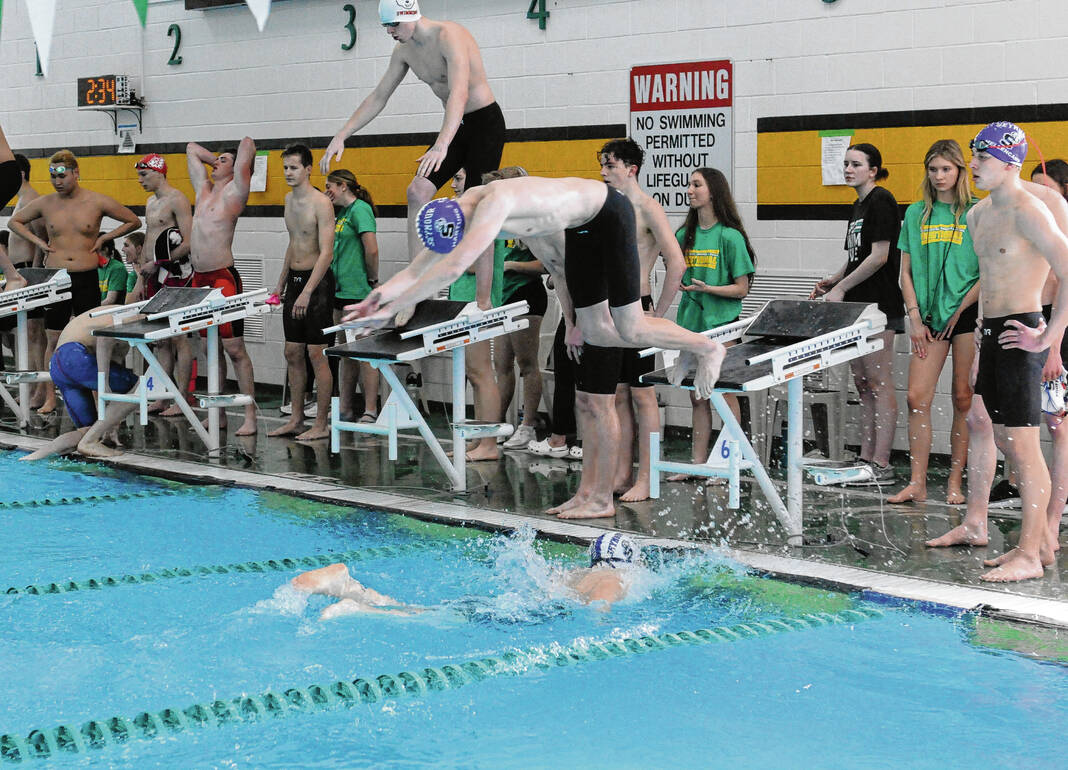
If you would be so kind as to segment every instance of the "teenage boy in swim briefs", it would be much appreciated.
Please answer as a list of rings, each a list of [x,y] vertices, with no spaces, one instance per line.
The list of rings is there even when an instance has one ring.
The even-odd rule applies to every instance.
[[[970,167],[976,187],[991,194],[968,212],[968,225],[979,261],[982,290],[982,336],[975,392],[993,424],[993,435],[998,447],[1019,471],[1023,522],[1018,547],[985,564],[994,568],[980,577],[985,581],[1004,582],[1042,577],[1044,568],[1054,562],[1046,516],[1050,494],[1050,477],[1040,448],[1041,382],[1047,347],[1063,334],[1068,318],[1068,241],[1046,203],[1020,180],[1019,173],[1028,149],[1024,132],[1009,122],[988,124],[973,140]],[[982,451],[983,441],[971,447],[985,465],[972,477],[970,458],[968,509],[963,523],[942,537],[927,542],[928,546],[987,545],[986,502],[993,474],[993,453]],[[1042,316],[1041,291],[1051,268],[1060,283],[1048,325]]]
[[[248,200],[255,145],[251,137],[244,137],[236,151],[225,150],[217,156],[196,143],[189,143],[186,150],[189,175],[196,194],[196,206],[190,233],[190,258],[194,273],[192,285],[196,287],[220,288],[224,296],[233,296],[242,292],[241,279],[234,266],[232,244],[237,221]],[[254,379],[253,366],[243,341],[243,320],[223,324],[219,329],[222,342],[221,359],[224,351],[233,365],[240,392],[254,398]],[[244,408],[244,422],[235,434],[241,437],[257,433],[255,401],[250,401]],[[220,423],[225,428],[226,414],[223,410]],[[221,370],[225,373],[225,361],[221,360]],[[210,178],[205,166],[211,166]]]
[[[282,150],[283,170],[286,183],[292,188],[285,198],[284,216],[289,238],[283,268],[274,294],[283,296],[283,322],[285,338],[285,351],[291,395],[292,414],[290,420],[269,434],[273,436],[295,435],[297,440],[323,439],[330,436],[330,403],[334,381],[324,351],[333,341],[333,334],[324,334],[323,330],[333,325],[334,276],[330,268],[333,256],[335,222],[333,206],[329,198],[311,185],[312,153],[306,145],[296,144]],[[308,383],[305,362],[306,352],[311,362],[317,390],[317,414],[313,428],[304,431],[304,401]]]
[[[416,174],[407,188],[409,256],[414,257],[421,247],[414,228],[415,214],[461,168],[466,169],[466,178],[472,186],[486,173],[499,168],[505,137],[504,117],[488,83],[479,47],[469,31],[458,23],[432,20],[421,16],[416,0],[381,0],[379,4],[380,19],[388,34],[397,42],[383,77],[330,142],[321,162],[321,171],[327,174],[332,160],[341,160],[345,139],[361,129],[380,113],[409,70],[428,85],[444,106],[444,119],[436,141],[419,159]]]
[[[696,365],[695,389],[699,398],[710,397],[726,351],[721,344],[664,319],[645,315],[640,302],[640,269],[633,208],[624,194],[592,179],[523,177],[499,180],[469,190],[456,200],[434,200],[417,214],[418,232],[428,247],[421,250],[411,264],[356,305],[347,307],[346,322],[360,321],[367,332],[381,327],[459,277],[498,237],[521,239],[540,260],[553,278],[567,328],[565,337],[571,357],[580,358],[583,343],[604,347],[642,348],[652,346],[682,350],[672,378],[679,382]],[[616,462],[616,452],[606,451],[583,461],[583,477],[575,497],[550,511],[564,518],[611,517],[616,513],[612,494]],[[586,426],[588,435],[601,428],[604,447],[618,445],[618,431],[608,426]],[[613,390],[618,372],[611,372]]]
[[[77,159],[69,150],[61,150],[50,158],[49,172],[55,192],[38,198],[14,214],[9,223],[11,232],[41,248],[45,255],[45,267],[53,269],[66,268],[71,278],[71,300],[49,305],[45,311],[45,324],[48,346],[44,354],[50,359],[62,330],[72,318],[98,306],[101,302],[97,272],[99,261],[98,253],[104,244],[140,228],[141,220],[130,209],[108,196],[86,189],[80,185],[80,172]],[[38,409],[41,414],[55,411],[55,389],[48,391],[45,403]],[[38,218],[43,219],[48,238],[47,242],[33,232],[31,225]],[[100,226],[105,216],[120,221],[119,226],[102,234]]]

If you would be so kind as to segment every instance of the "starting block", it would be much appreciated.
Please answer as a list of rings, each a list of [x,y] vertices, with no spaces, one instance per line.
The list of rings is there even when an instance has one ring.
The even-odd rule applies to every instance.
[[[121,394],[107,392],[104,375],[99,373],[98,410],[102,417],[109,401],[139,404],[140,424],[148,425],[148,403],[157,400],[173,400],[196,433],[212,453],[220,449],[219,410],[225,406],[250,403],[250,397],[243,395],[221,395],[221,369],[218,362],[219,327],[227,323],[272,311],[266,301],[270,290],[262,289],[227,297],[219,289],[164,287],[150,300],[96,311],[93,315],[112,315],[114,326],[95,330],[94,336],[118,338],[138,351],[149,367],[134,392]],[[181,394],[180,390],[159,363],[149,346],[151,342],[168,339],[206,329],[208,393],[198,396],[199,406],[208,409],[208,427],[207,431]],[[144,316],[143,320],[131,321],[132,316]]]
[[[57,270],[38,268],[25,268],[18,271],[30,283],[24,288],[0,292],[0,318],[16,315],[16,370],[2,372],[3,382],[0,386],[0,398],[18,415],[20,427],[29,424],[29,385],[40,382],[50,382],[49,371],[38,372],[29,370],[28,311],[66,301],[71,299],[71,280],[66,269]],[[18,386],[19,396],[17,402],[5,386]]]
[[[650,435],[651,472],[650,496],[660,497],[660,472],[676,472],[699,476],[727,478],[730,486],[728,505],[735,508],[741,503],[738,488],[740,471],[751,471],[793,544],[800,544],[802,533],[802,488],[803,376],[870,354],[884,346],[878,335],[885,331],[886,317],[875,304],[790,300],[774,300],[767,303],[755,316],[703,333],[721,342],[750,339],[728,348],[711,402],[725,425],[718,442],[708,464],[665,462],[660,459],[660,437],[657,432]],[[787,425],[787,500],[784,504],[760,459],[726,403],[723,393],[756,391],[787,383],[788,402]],[[670,384],[668,369],[642,376],[643,381],[659,384]],[[693,378],[684,379],[681,387],[693,389]],[[654,348],[642,351],[642,357],[661,351]]]
[[[323,330],[328,333],[345,331],[350,341],[326,350],[328,356],[367,362],[382,374],[391,390],[375,423],[359,423],[340,420],[339,398],[332,399],[331,418],[331,451],[340,452],[340,432],[363,433],[388,437],[388,459],[397,460],[397,441],[400,430],[417,430],[457,491],[466,491],[466,439],[511,435],[513,427],[509,424],[464,419],[466,408],[465,349],[467,345],[527,328],[527,303],[522,301],[484,311],[475,305],[443,300],[427,300],[418,304],[413,316],[404,328],[381,331],[363,338],[355,338],[356,325],[339,325]],[[453,456],[450,460],[394,370],[395,365],[446,353],[452,354],[452,434]]]

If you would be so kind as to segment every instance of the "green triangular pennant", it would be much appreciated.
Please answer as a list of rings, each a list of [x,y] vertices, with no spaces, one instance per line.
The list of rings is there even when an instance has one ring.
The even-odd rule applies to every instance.
[[[148,0],[133,0],[136,9],[138,14],[141,26],[145,27],[146,24]]]

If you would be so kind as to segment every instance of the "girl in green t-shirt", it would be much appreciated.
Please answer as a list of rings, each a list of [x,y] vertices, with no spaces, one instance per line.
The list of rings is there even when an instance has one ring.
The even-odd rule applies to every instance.
[[[979,270],[965,216],[975,201],[971,194],[963,151],[955,140],[937,140],[925,154],[922,199],[908,206],[898,242],[901,255],[900,284],[905,302],[911,348],[907,394],[911,476],[909,483],[887,502],[925,501],[927,472],[932,439],[931,407],[940,373],[951,350],[953,359],[952,396],[951,468],[947,484],[947,503],[963,504],[962,477],[967,460],[968,434],[966,420],[973,394],[969,376],[975,353],[974,334],[978,310]]]
[[[379,259],[374,204],[369,192],[359,184],[354,174],[346,169],[337,169],[328,175],[325,185],[325,191],[337,210],[334,244],[334,255],[331,267],[335,280],[335,298],[334,321],[339,324],[345,306],[364,300],[378,282]],[[360,422],[374,422],[378,413],[379,374],[369,363],[359,362],[359,379],[365,402]],[[341,420],[354,420],[355,363],[347,359],[341,359],[339,373],[339,393]],[[345,342],[344,333],[338,332],[338,344]]]
[[[742,300],[749,292],[755,268],[755,255],[739,215],[725,176],[718,169],[698,168],[691,175],[687,191],[690,206],[684,225],[675,233],[687,264],[680,288],[682,292],[677,314],[677,323],[684,328],[699,332],[732,322],[740,316]],[[708,458],[712,419],[710,401],[696,399],[691,393],[693,434],[692,456],[694,463],[704,463]],[[725,398],[736,419],[740,419],[740,408],[736,397],[727,394]],[[667,480],[682,480],[686,474],[679,474]]]

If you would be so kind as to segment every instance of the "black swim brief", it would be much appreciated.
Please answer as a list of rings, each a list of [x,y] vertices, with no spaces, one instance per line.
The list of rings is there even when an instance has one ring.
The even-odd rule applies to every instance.
[[[961,335],[974,335],[975,330],[978,322],[978,301],[963,310],[959,318],[950,335],[951,339]]]
[[[101,294],[97,270],[94,266],[91,270],[83,271],[68,271],[71,282],[71,299],[47,306],[45,310],[45,326],[47,330],[60,331],[65,328],[69,321],[74,317],[100,306],[101,302]]]
[[[1041,388],[1042,372],[1047,355],[1046,351],[1035,353],[1017,349],[1004,349],[996,339],[1006,328],[1005,321],[1016,320],[1030,327],[1037,327],[1042,317],[1040,312],[1029,312],[994,318],[984,318],[975,394],[981,396],[993,423],[1007,427],[1033,427],[1041,424]]]
[[[462,167],[466,173],[466,188],[482,185],[482,174],[497,170],[500,165],[505,139],[505,119],[498,103],[494,103],[464,115],[460,125],[448,148],[446,156],[438,170],[427,177],[437,190],[447,183]]]
[[[606,200],[600,211],[588,223],[565,230],[565,276],[568,290],[575,308],[589,307],[607,300],[610,307],[621,307],[637,302],[640,297],[640,264],[637,247],[635,218],[632,206],[626,196],[612,188],[607,188]]]
[[[289,342],[310,345],[328,345],[333,343],[335,337],[331,334],[324,334],[323,329],[333,326],[334,279],[332,272],[327,271],[313,292],[303,318],[293,318],[293,306],[304,289],[312,273],[311,270],[298,271],[290,269],[287,277],[283,307],[283,324],[285,340]]]
[[[655,367],[655,356],[651,355],[644,358],[639,357],[639,350],[635,348],[625,348],[623,354],[619,382],[628,385],[633,388],[642,387],[653,387],[652,383],[642,382],[641,376],[653,372]],[[644,294],[641,298],[643,310],[650,313],[653,308],[653,301],[651,296]]]

